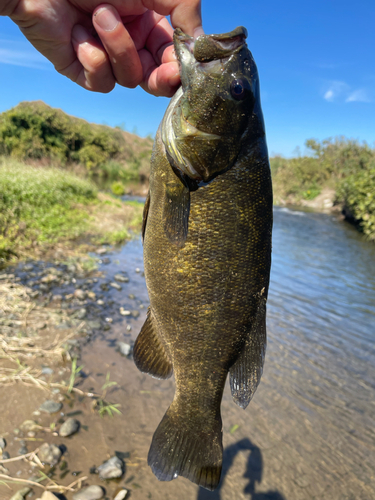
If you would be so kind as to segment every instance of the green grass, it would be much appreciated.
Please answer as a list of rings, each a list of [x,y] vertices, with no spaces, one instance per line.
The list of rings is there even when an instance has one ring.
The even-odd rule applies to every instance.
[[[0,158],[0,253],[14,251],[21,241],[24,247],[41,244],[47,241],[51,243],[63,238],[75,238],[87,228],[88,218],[87,212],[77,206],[97,202],[97,190],[92,183],[57,169],[37,168],[26,166],[14,160]]]

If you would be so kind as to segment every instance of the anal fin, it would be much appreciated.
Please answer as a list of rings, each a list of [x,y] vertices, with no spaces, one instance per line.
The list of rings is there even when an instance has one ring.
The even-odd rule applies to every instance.
[[[256,317],[250,328],[245,344],[238,358],[234,364],[230,369],[230,386],[232,395],[234,402],[244,409],[248,406],[259,384],[262,375],[266,346],[266,299],[262,299],[259,305]]]
[[[152,313],[151,308],[149,308],[146,320],[137,338],[134,346],[133,355],[136,366],[140,371],[151,375],[156,378],[163,379],[169,378],[172,374],[173,368],[170,358],[159,336],[157,329],[156,321]]]

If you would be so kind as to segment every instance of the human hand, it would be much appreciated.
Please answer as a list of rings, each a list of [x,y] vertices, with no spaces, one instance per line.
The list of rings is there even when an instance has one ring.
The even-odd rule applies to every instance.
[[[172,44],[173,29],[164,16],[170,15],[172,25],[180,27],[189,35],[198,35],[202,33],[201,25],[200,0],[108,0],[111,2],[103,5],[100,0],[6,0],[0,10],[0,15],[8,15],[20,28],[22,32],[35,48],[54,64],[56,70],[88,90],[100,92],[110,92],[114,87],[116,82],[123,86],[133,88],[139,85],[148,92],[154,95],[172,96],[180,83],[179,71]]]

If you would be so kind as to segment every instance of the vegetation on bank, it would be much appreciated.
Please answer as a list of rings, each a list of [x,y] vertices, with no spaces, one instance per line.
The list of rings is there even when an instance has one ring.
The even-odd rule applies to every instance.
[[[340,137],[319,142],[313,139],[305,142],[310,154],[290,159],[279,157],[271,158],[271,167],[273,178],[275,203],[290,203],[297,204],[304,200],[310,200],[318,196],[323,189],[328,188],[335,190],[336,196],[335,203],[343,207],[343,211],[348,220],[357,224],[358,228],[371,240],[375,240],[375,149],[366,144]]]
[[[120,243],[130,237],[128,229],[139,230],[141,223],[142,205],[134,203],[129,205],[107,195],[99,194],[94,184],[90,181],[56,168],[34,167],[3,157],[0,161],[0,259],[6,259],[16,255],[28,255],[46,250],[58,242],[81,241],[87,243],[101,244],[105,243],[114,244]]]
[[[67,115],[61,110],[52,108],[40,101],[35,102],[24,102],[0,115],[0,154],[23,161],[43,163],[60,167],[67,170],[72,170],[84,176],[92,178],[100,183],[112,181],[117,181],[123,184],[130,182],[143,182],[148,179],[149,163],[153,142],[151,138],[142,138],[124,131],[120,127],[113,128],[102,125],[91,124],[81,119]]]

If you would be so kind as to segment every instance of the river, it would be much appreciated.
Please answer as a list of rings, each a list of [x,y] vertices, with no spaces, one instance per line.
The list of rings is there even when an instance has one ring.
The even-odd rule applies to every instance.
[[[227,386],[222,407],[224,427],[224,464],[222,485],[215,493],[199,490],[182,478],[167,484],[157,483],[146,466],[137,482],[149,486],[153,499],[175,498],[205,500],[271,499],[275,500],[334,499],[370,500],[375,494],[375,246],[368,242],[349,225],[340,221],[335,216],[276,207],[274,212],[273,257],[268,307],[268,343],[264,375],[254,399],[245,412],[233,404]],[[127,374],[128,380],[137,385],[137,397],[129,399],[131,391],[124,386],[126,397],[120,402],[127,407],[132,404],[132,416],[137,415],[148,437],[139,435],[140,428],[134,427],[139,455],[146,455],[151,436],[173,396],[173,382],[157,381],[139,374]],[[120,269],[142,267],[142,247],[138,238],[124,246],[121,251],[111,256],[112,263],[106,266],[109,276]],[[147,305],[147,294],[143,279],[138,273],[133,280],[133,292]],[[123,331],[120,323],[111,332],[120,338]],[[131,334],[134,339],[143,319],[143,314]],[[97,350],[104,359],[103,341],[98,341]],[[139,393],[150,396],[139,403]]]

